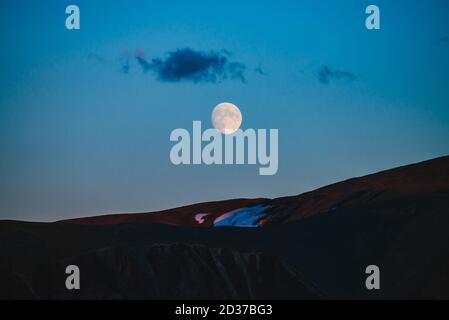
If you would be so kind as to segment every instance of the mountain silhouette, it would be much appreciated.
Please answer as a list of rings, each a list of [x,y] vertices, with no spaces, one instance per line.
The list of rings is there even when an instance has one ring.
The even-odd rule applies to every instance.
[[[48,223],[35,223],[0,220],[0,298],[93,299],[166,299],[282,299],[319,299],[324,298],[391,299],[418,298],[441,299],[449,297],[449,156],[436,159],[347,180],[296,196],[273,199],[241,199],[203,203],[152,213],[120,214],[81,218]],[[83,280],[79,291],[66,291],[64,267],[72,263],[80,267]],[[365,285],[366,269],[370,265],[376,265],[380,268],[381,290],[368,290]]]

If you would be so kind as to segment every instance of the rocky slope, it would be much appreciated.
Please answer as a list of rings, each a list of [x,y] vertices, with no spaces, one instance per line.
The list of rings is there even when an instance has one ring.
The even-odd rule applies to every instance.
[[[390,207],[396,209],[396,205],[427,205],[429,210],[446,210],[445,198],[449,197],[449,156],[447,156],[411,165],[405,166],[358,178],[351,179],[296,196],[273,199],[241,199],[204,203],[151,213],[127,214],[116,214],[68,220],[64,222],[77,224],[98,225],[139,222],[150,222],[184,226],[211,227],[218,218],[228,212],[260,206],[267,206],[266,215],[259,220],[260,224],[286,223],[327,212],[337,212],[338,210],[356,208],[363,210],[367,208]],[[203,222],[198,224],[197,214],[203,214]]]
[[[37,266],[32,275],[32,290],[37,298],[54,299],[277,299],[281,298],[314,299],[321,297],[319,291],[309,284],[291,266],[270,255],[258,253],[247,253],[221,248],[211,248],[201,245],[173,244],[158,244],[143,246],[124,246],[101,249],[74,257],[58,261],[52,260]],[[68,291],[64,286],[64,270],[66,265],[77,265],[83,274],[81,291]]]
[[[0,297],[45,298],[197,298],[209,297],[220,299],[247,298],[360,298],[364,299],[449,298],[449,156],[339,183],[297,196],[275,199],[235,200],[194,205],[153,214],[113,215],[50,223],[31,223],[0,220]],[[210,227],[221,215],[243,208],[252,208],[258,204],[268,208],[260,218],[260,228]],[[82,272],[82,291],[70,292],[64,289],[64,265],[72,263],[79,264]],[[379,266],[381,273],[381,291],[368,291],[365,286],[365,267],[372,264]],[[197,215],[207,213],[199,219]]]

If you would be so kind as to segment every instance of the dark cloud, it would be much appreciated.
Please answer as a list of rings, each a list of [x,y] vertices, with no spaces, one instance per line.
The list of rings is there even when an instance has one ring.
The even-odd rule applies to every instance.
[[[165,59],[155,58],[150,61],[146,60],[141,50],[137,51],[135,57],[138,63],[144,72],[154,72],[158,80],[165,82],[175,82],[188,81],[196,83],[203,82],[216,83],[226,79],[238,80],[246,83],[245,75],[246,67],[243,63],[229,61],[228,52],[224,51],[220,53],[212,51],[208,52],[196,51],[189,48],[184,48],[168,53]]]
[[[129,74],[131,67],[131,62],[132,54],[127,53],[129,52],[125,52],[120,55],[118,62],[119,60],[120,66],[120,71],[125,74]],[[115,69],[116,67],[116,63],[117,63],[116,59],[108,59],[101,55],[96,53],[89,53],[87,56],[88,59],[99,64],[104,64],[109,66],[113,65]]]
[[[230,57],[234,54],[232,52],[225,49],[222,49],[221,52],[222,54],[227,56]]]
[[[144,72],[146,72],[152,69],[152,65],[145,60],[144,56],[144,52],[140,49],[138,49],[137,51],[136,49],[135,57],[138,63],[141,67]]]
[[[130,70],[130,65],[128,60],[124,60],[126,61],[122,61],[121,70],[124,74],[128,74]]]
[[[263,76],[267,76],[268,74],[261,66],[260,64],[259,66],[254,69],[255,72]]]
[[[127,74],[129,74],[131,68],[130,61],[130,54],[127,52],[124,53],[123,52],[120,58],[121,69],[122,73]]]
[[[323,84],[328,84],[332,81],[337,80],[344,80],[353,81],[357,79],[356,75],[350,72],[339,70],[335,70],[333,69],[329,66],[323,65],[317,72],[318,77],[319,81]]]

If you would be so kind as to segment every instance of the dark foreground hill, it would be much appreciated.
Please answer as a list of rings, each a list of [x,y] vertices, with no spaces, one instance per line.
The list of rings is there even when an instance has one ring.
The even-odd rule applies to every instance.
[[[366,299],[389,298],[449,298],[449,156],[342,182],[297,196],[275,199],[235,200],[194,205],[153,214],[113,215],[52,223],[0,222],[0,298],[152,298],[214,298],[218,299],[261,298],[362,298]],[[210,227],[224,213],[244,207],[251,207],[264,204],[268,208],[258,222],[262,228]],[[68,292],[65,288],[64,267],[69,264],[77,264],[81,270],[81,290]],[[365,288],[365,267],[373,264],[379,266],[381,273],[381,290],[370,291]],[[198,213],[207,213],[201,224],[197,218]]]

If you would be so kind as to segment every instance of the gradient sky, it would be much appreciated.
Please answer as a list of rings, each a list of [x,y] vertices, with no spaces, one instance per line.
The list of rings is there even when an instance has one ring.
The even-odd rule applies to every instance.
[[[1,51],[0,57],[0,219],[51,221],[71,217],[116,212],[153,211],[197,202],[242,197],[275,197],[297,194],[343,179],[449,154],[449,1],[400,0],[372,1],[339,0],[319,1],[161,1],[17,1],[1,1],[0,20]],[[173,166],[169,160],[170,132],[176,128],[191,128],[193,120],[200,120],[209,127],[213,107],[224,100],[236,104],[243,113],[243,128],[279,128],[279,170],[276,176],[258,176],[258,166]],[[219,83],[167,82],[142,71],[134,56],[135,51],[143,52],[146,59],[167,57],[167,53],[183,48],[206,52],[232,52],[228,59],[246,65],[245,82],[229,79]],[[81,31],[68,31],[65,27],[65,6],[76,3],[81,9]],[[375,3],[381,8],[381,31],[368,31],[365,27],[365,7]],[[319,71],[325,68],[355,77],[330,78],[329,83],[320,82]],[[121,72],[123,57],[129,57],[130,73]]]

